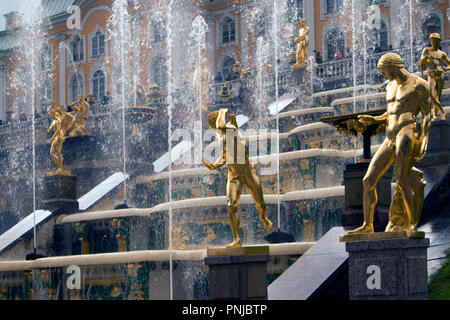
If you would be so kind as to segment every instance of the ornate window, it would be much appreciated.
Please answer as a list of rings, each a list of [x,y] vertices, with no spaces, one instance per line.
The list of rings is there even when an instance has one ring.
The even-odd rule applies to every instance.
[[[39,109],[39,113],[46,112],[53,99],[53,88],[52,81],[49,79],[46,80],[39,85],[38,93]]]
[[[344,33],[340,31],[336,28],[332,28],[329,32],[326,39],[327,55],[327,59],[330,60],[328,61],[333,60],[334,55],[338,50],[343,56],[345,53],[345,40]]]
[[[92,81],[92,90],[96,100],[102,100],[105,95],[105,75],[103,71],[102,70],[98,70],[93,74]]]
[[[161,87],[166,88],[168,81],[168,72],[166,64],[166,60],[161,57],[158,58],[154,60],[152,71],[153,71],[153,83],[157,84]]]
[[[380,29],[375,31],[376,43],[381,50],[384,50],[388,48],[388,31],[386,23],[382,20],[381,21],[381,27]]]
[[[76,35],[71,43],[71,48],[73,60],[75,62],[83,61],[84,59],[84,43],[80,36]]]
[[[41,70],[45,70],[53,68],[52,67],[53,61],[52,56],[52,52],[51,48],[48,44],[44,44],[43,48],[42,49],[40,60],[40,66]]]
[[[223,22],[221,25],[221,36],[222,42],[223,44],[235,42],[236,40],[236,22],[230,18],[228,16]]]
[[[441,31],[442,33],[442,25],[441,21],[438,17],[434,15],[430,15],[424,22],[423,25],[424,41],[428,43],[430,33],[439,33],[442,37]]]
[[[74,74],[71,79],[70,84],[70,90],[71,94],[70,97],[71,101],[69,102],[73,102],[77,100],[78,100],[78,95],[84,94],[84,90],[83,79],[81,75],[79,74]]]
[[[288,12],[288,21],[292,23],[292,22],[296,22],[300,20],[300,19],[304,17],[303,9],[304,5],[303,4],[303,0],[288,0],[287,4]]]
[[[155,19],[157,20],[152,21],[149,26],[149,30],[150,42],[153,43],[157,43],[165,41],[167,37],[167,33],[166,24],[164,20],[160,19]]]
[[[233,66],[235,63],[235,59],[231,57],[229,57],[225,59],[222,64],[221,71],[225,81],[226,81],[230,78],[228,77],[233,74]]]
[[[260,36],[265,36],[267,31],[267,14],[265,10],[263,10],[257,15],[255,21],[254,30],[255,38],[257,38]]]
[[[92,38],[92,57],[97,58],[95,57],[103,56],[105,53],[105,36],[99,29]]]
[[[342,6],[342,0],[326,0],[326,14],[333,14],[341,10]]]

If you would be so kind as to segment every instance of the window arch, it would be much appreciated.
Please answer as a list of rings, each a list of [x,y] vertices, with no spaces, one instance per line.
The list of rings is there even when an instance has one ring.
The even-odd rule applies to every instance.
[[[329,60],[333,60],[334,55],[338,50],[343,56],[345,52],[345,38],[344,33],[336,28],[333,28],[328,32],[326,40],[327,54],[327,59]]]
[[[153,79],[153,83],[157,84],[161,87],[166,88],[168,81],[168,72],[165,58],[159,57],[154,60],[154,62],[152,67]]]
[[[99,29],[94,35],[92,38],[92,57],[97,58],[95,57],[103,56],[105,53],[105,36]]]
[[[94,95],[96,100],[100,100],[104,98],[106,85],[105,86],[106,80],[105,74],[102,70],[98,70],[93,74],[92,79],[92,91]]]
[[[440,18],[434,15],[430,15],[424,22],[422,27],[423,29],[424,37],[424,41],[428,43],[429,37],[430,33],[439,33],[442,37],[441,31],[442,33],[442,23]]]
[[[292,22],[296,22],[300,20],[300,19],[304,17],[303,12],[303,0],[288,0],[287,4],[288,12],[288,21],[292,23]]]
[[[266,10],[263,10],[257,15],[255,20],[254,29],[255,38],[257,38],[261,36],[265,36],[267,32],[267,18],[268,16]]]
[[[235,20],[231,19],[230,17],[226,17],[222,24],[221,25],[221,39],[222,44],[231,43],[236,41],[236,24]]]
[[[235,59],[231,57],[227,57],[223,62],[221,67],[221,71],[225,81],[229,79],[229,77],[233,75],[233,66],[235,63]]]
[[[376,36],[377,44],[381,50],[386,50],[388,47],[388,29],[386,24],[382,19],[381,21],[381,27],[380,29],[376,31]]]
[[[70,97],[71,101],[69,102],[73,102],[78,100],[78,95],[84,94],[84,90],[83,77],[79,74],[75,73],[71,78],[70,83]]]
[[[71,43],[71,48],[73,61],[76,62],[83,61],[84,59],[84,43],[80,36],[78,35],[76,35]]]
[[[41,70],[46,70],[51,68],[53,60],[51,47],[46,43],[43,47],[41,52],[40,61],[40,66]]]
[[[38,111],[39,113],[46,112],[53,99],[53,88],[52,81],[49,79],[46,80],[40,83],[39,87],[38,92],[39,110]]]

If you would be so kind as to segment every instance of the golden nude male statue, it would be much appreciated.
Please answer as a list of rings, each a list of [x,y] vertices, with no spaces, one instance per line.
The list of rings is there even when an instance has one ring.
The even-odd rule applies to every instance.
[[[440,101],[441,94],[444,86],[445,78],[445,71],[449,69],[450,61],[445,52],[439,50],[439,45],[441,41],[441,36],[437,33],[431,33],[429,39],[432,47],[424,48],[419,64],[423,79],[424,66],[426,63],[427,68],[428,78],[434,108],[433,113],[433,120],[445,119],[445,112],[442,107]],[[440,65],[443,61],[448,66],[446,67]],[[441,114],[441,117],[438,117],[438,110]]]
[[[79,95],[78,100],[71,104],[70,106],[75,112],[71,122],[69,136],[72,137],[86,134],[85,133],[85,126],[84,117],[88,116],[90,107],[89,103],[85,99],[84,95]]]
[[[374,212],[377,201],[376,185],[380,179],[395,161],[394,173],[396,180],[396,187],[390,210],[389,223],[385,231],[416,231],[423,205],[425,181],[423,179],[423,173],[413,166],[415,161],[421,161],[425,155],[428,143],[431,123],[431,100],[429,84],[420,77],[410,74],[404,67],[400,55],[389,53],[381,57],[378,63],[378,68],[386,79],[390,81],[386,88],[387,112],[382,115],[374,117],[366,115],[360,115],[358,120],[367,126],[377,123],[386,123],[386,139],[376,153],[371,161],[366,174],[363,179],[364,192],[363,197],[364,222],[362,226],[347,233],[348,235],[374,232],[373,223]],[[419,113],[422,113],[421,132],[420,138],[417,133],[416,118]],[[401,226],[397,221],[403,220]]]
[[[51,139],[51,144],[50,153],[53,159],[58,167],[57,171],[48,172],[47,175],[70,175],[71,173],[63,169],[63,163],[62,148],[65,141],[67,137],[68,130],[70,129],[73,117],[65,111],[63,107],[53,102],[50,110],[49,111],[49,115],[53,121],[52,122],[47,132],[55,131]]]
[[[297,43],[296,56],[296,63],[291,67],[295,68],[299,67],[303,67],[306,65],[307,59],[307,54],[309,43],[309,39],[308,35],[310,31],[310,29],[307,25],[307,20],[303,17],[298,24],[299,36],[295,37],[294,41]]]
[[[226,164],[228,165],[227,198],[231,228],[233,236],[233,242],[226,247],[230,248],[242,246],[239,233],[240,221],[238,217],[238,204],[245,184],[246,185],[256,205],[260,219],[268,231],[273,231],[273,225],[266,215],[268,208],[265,204],[261,185],[259,177],[253,164],[249,163],[249,153],[248,148],[245,144],[245,138],[240,134],[236,120],[235,115],[228,115],[230,124],[226,124],[226,116],[228,113],[228,109],[222,109],[209,113],[207,117],[210,129],[217,134],[217,139],[222,151],[221,156],[212,164],[206,160],[202,160],[202,164],[209,169],[212,170],[219,168]]]

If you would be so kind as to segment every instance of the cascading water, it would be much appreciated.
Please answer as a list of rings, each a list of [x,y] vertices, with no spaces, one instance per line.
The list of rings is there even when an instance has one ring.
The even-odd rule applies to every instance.
[[[193,79],[194,89],[197,96],[196,108],[198,108],[198,120],[194,127],[198,134],[195,134],[194,137],[199,137],[198,141],[194,141],[195,152],[194,153],[194,164],[200,164],[203,148],[202,144],[203,130],[202,126],[203,118],[203,108],[207,108],[207,105],[202,105],[207,102],[204,100],[205,90],[209,89],[203,87],[207,71],[206,68],[206,35],[208,31],[208,26],[202,16],[198,15],[194,20],[192,24],[192,30],[190,35],[195,47],[196,65]]]
[[[114,96],[118,97],[117,101],[120,101],[122,110],[122,145],[123,171],[125,177],[127,173],[126,134],[126,109],[128,105],[128,101],[131,79],[131,66],[128,58],[131,53],[132,44],[131,19],[128,9],[128,0],[115,0],[112,6],[112,13],[108,21],[108,29],[111,42],[111,60],[114,65],[112,75]],[[127,182],[124,178],[123,198],[125,207],[127,203]]]
[[[278,58],[279,29],[278,20],[278,10],[277,1],[274,0],[272,4],[273,14],[272,39],[274,47],[274,63],[273,63],[275,71],[275,89],[276,117],[276,136],[277,134],[276,143],[276,157],[277,191],[277,222],[278,232],[281,228],[281,205],[280,170],[280,146],[279,137],[280,133],[279,128],[279,84],[278,85],[279,72],[277,64]]]
[[[167,104],[168,126],[168,149],[169,161],[168,165],[169,177],[169,186],[168,190],[169,200],[169,207],[168,211],[169,217],[169,272],[170,300],[173,300],[173,218],[172,195],[172,112],[174,104],[173,97],[174,93],[174,89],[173,58],[173,24],[174,22],[172,13],[174,9],[174,1],[170,0],[167,10],[167,21],[166,25],[167,31],[167,61],[166,61],[168,77],[167,90]]]
[[[42,26],[44,14],[39,0],[35,0],[27,3],[22,9],[23,14],[22,25],[18,38],[21,58],[20,66],[15,71],[13,77],[13,88],[21,93],[29,99],[25,99],[29,105],[29,109],[31,121],[32,163],[32,191],[33,213],[33,249],[35,254],[37,247],[36,220],[36,121],[35,116],[38,111],[38,104],[43,98],[38,91],[38,83],[45,84],[52,79],[52,72],[47,70],[46,58],[44,49],[46,43]]]

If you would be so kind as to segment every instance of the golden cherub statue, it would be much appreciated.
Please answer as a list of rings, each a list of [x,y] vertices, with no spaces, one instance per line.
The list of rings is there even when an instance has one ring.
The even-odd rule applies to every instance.
[[[431,123],[431,105],[430,86],[426,81],[419,77],[411,74],[405,69],[401,57],[394,53],[387,53],[381,57],[378,63],[378,68],[386,79],[390,81],[386,88],[387,112],[379,116],[359,115],[359,121],[366,126],[378,123],[386,123],[386,137],[383,143],[374,156],[363,179],[364,192],[363,197],[364,222],[362,226],[347,233],[346,235],[368,233],[374,233],[373,222],[374,212],[377,201],[376,185],[380,179],[395,161],[394,172],[396,180],[395,191],[391,205],[388,224],[384,232],[403,231],[417,231],[417,227],[420,217],[424,200],[424,190],[426,182],[423,178],[423,172],[413,166],[415,161],[420,161],[424,158],[428,145]],[[419,113],[422,113],[421,128],[421,136],[417,135],[416,118]]]
[[[85,126],[84,117],[88,116],[90,108],[90,106],[83,95],[79,95],[77,100],[69,106],[74,110],[74,115],[72,119],[71,127],[69,135],[71,137],[77,136],[85,134]]]
[[[211,79],[210,73],[207,67],[207,61],[203,59],[197,58],[195,71],[194,72],[193,79],[192,83],[194,88],[194,92],[196,99],[196,111],[200,108],[207,111],[208,105],[209,84]]]
[[[294,42],[298,43],[297,44],[296,55],[296,63],[291,67],[293,68],[302,67],[306,66],[307,62],[307,54],[309,43],[309,39],[308,35],[310,31],[310,29],[307,25],[307,20],[303,17],[299,22],[297,26],[298,27],[299,35],[298,37],[295,37]]]
[[[63,168],[63,163],[62,148],[65,141],[73,120],[73,116],[66,112],[62,106],[52,101],[52,106],[49,111],[49,115],[53,121],[52,122],[47,132],[55,131],[51,139],[51,144],[50,153],[53,159],[58,167],[58,171],[52,171],[47,173],[47,175],[71,175],[70,171],[65,171]]]
[[[430,87],[434,109],[433,112],[433,120],[438,120],[442,119],[445,120],[445,112],[441,105],[440,100],[441,94],[444,86],[445,78],[445,71],[449,69],[450,61],[445,52],[439,50],[439,46],[441,39],[439,33],[431,33],[429,39],[432,47],[424,48],[419,64],[422,75],[422,79],[424,77],[423,72],[425,63],[427,67],[428,79]],[[447,67],[441,66],[442,62],[447,63]],[[441,118],[438,117],[438,111],[441,111]]]
[[[260,180],[254,165],[249,162],[249,153],[248,148],[245,144],[245,138],[240,134],[235,116],[228,113],[228,109],[220,109],[219,111],[215,111],[208,114],[207,118],[210,129],[217,134],[217,140],[222,151],[222,155],[212,164],[206,160],[202,160],[202,164],[210,170],[218,169],[227,163],[228,167],[227,199],[231,228],[233,236],[233,242],[226,246],[229,248],[242,246],[239,233],[240,221],[238,217],[238,204],[245,184],[246,185],[255,203],[259,213],[259,217],[268,231],[272,231],[273,225],[266,215],[268,208],[265,204]],[[226,115],[228,114],[229,124],[226,123]],[[227,148],[233,148],[233,150],[227,150]]]

